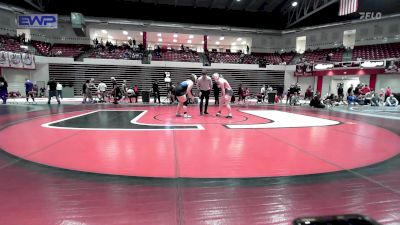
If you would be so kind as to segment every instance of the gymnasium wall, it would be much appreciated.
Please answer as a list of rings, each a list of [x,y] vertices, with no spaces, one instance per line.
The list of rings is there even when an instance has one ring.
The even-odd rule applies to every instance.
[[[400,93],[400,74],[382,74],[384,75],[379,75],[377,76],[376,89],[377,90],[384,89],[385,91],[387,87],[390,86],[393,92],[398,93]]]
[[[361,75],[359,76],[350,74],[345,76],[324,76],[323,80],[322,91],[322,95],[326,95],[329,93],[336,93],[336,88],[335,84],[341,81],[345,83],[348,81],[348,86],[351,84],[355,85],[359,83],[366,84],[370,85],[370,75]],[[375,86],[375,90],[386,89],[387,86],[390,86],[393,92],[400,93],[400,74],[377,74],[377,80]],[[302,91],[303,95],[305,90],[310,84],[314,90],[316,90],[316,85],[317,77],[296,77],[291,74],[292,78],[288,77],[290,73],[288,73],[284,80],[291,80],[294,84],[296,81],[301,85]],[[347,89],[347,86],[344,87]]]
[[[49,63],[49,74],[50,78],[54,77],[58,81],[67,86],[73,87],[75,91],[75,95],[80,95],[82,85],[87,79],[94,78],[96,83],[103,79],[107,85],[111,87],[110,77],[116,77],[119,83],[123,80],[127,80],[128,86],[138,85],[141,90],[150,90],[153,81],[158,79],[161,90],[161,94],[165,96],[167,91],[164,81],[164,72],[171,72],[172,84],[185,80],[193,73],[199,76],[203,68],[197,67],[163,67],[159,66],[117,65],[95,64],[63,64]],[[225,69],[207,68],[208,75],[217,72],[223,75],[230,83],[235,90],[237,90],[238,85],[242,83],[246,87],[250,89],[251,93],[258,93],[262,84],[267,84],[276,88],[284,85],[284,71],[280,70],[252,70],[230,69]]]
[[[11,90],[19,90],[24,92],[23,82],[25,78],[29,78],[33,81],[41,81],[45,83],[52,77],[66,86],[75,88],[75,95],[80,95],[82,85],[86,79],[95,78],[96,82],[103,79],[111,88],[110,77],[117,77],[118,81],[127,80],[129,86],[136,84],[143,90],[149,90],[153,81],[158,80],[161,87],[165,85],[163,77],[165,72],[170,72],[173,83],[187,79],[190,74],[194,73],[199,76],[202,69],[205,68],[210,76],[216,71],[228,79],[234,89],[237,90],[238,85],[242,83],[244,87],[248,87],[252,93],[258,93],[263,84],[272,86],[276,88],[279,86],[286,86],[285,74],[293,73],[295,66],[275,65],[267,66],[267,68],[259,68],[255,65],[223,64],[214,63],[211,67],[206,68],[199,63],[169,62],[158,61],[151,64],[143,64],[139,61],[125,60],[93,59],[85,59],[84,62],[74,62],[72,58],[64,58],[44,57],[36,56],[36,70],[19,70],[3,68],[3,74],[8,81],[13,81]],[[166,95],[166,88],[161,88],[161,94]],[[292,71],[287,73],[289,67]]]

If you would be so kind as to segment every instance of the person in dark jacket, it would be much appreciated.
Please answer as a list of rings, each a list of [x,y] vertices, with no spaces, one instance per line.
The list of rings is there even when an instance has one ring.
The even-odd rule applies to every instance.
[[[2,104],[6,104],[6,103],[8,96],[8,84],[4,78],[0,76],[0,97],[2,100],[3,101]]]

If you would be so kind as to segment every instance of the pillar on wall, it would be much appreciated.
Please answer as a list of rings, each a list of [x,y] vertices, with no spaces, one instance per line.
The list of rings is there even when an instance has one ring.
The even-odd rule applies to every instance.
[[[316,89],[317,93],[321,93],[322,91],[323,77],[324,76],[318,76],[317,79],[317,91]]]
[[[144,49],[147,49],[147,32],[143,32],[143,45]]]
[[[370,89],[375,89],[377,78],[377,74],[372,74],[370,75],[370,79],[369,83]]]
[[[208,52],[208,48],[207,37],[209,36],[205,35],[204,36],[204,41],[203,46],[204,52]]]

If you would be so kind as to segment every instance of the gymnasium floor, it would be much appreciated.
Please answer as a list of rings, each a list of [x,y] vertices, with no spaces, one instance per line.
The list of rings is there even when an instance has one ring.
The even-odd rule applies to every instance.
[[[296,107],[258,105],[234,106],[234,119],[218,118],[214,116],[216,108],[211,105],[208,116],[200,117],[196,106],[190,106],[191,119],[178,118],[174,116],[175,106],[133,105],[128,104],[84,105],[72,103],[59,105],[29,104],[0,105],[0,224],[12,225],[29,224],[35,225],[144,224],[270,224],[289,225],[296,217],[356,213],[367,215],[384,224],[400,224],[400,120],[396,113],[384,114],[388,112],[359,113],[357,109],[338,108],[333,110],[316,110],[306,106]]]

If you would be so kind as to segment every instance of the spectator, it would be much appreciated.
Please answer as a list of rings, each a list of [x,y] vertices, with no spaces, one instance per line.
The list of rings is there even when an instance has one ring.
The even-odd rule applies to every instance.
[[[340,83],[337,91],[338,95],[338,101],[341,102],[343,101],[344,97],[343,83]]]
[[[158,82],[159,81],[155,80],[152,85],[152,87],[154,98],[154,103],[157,103],[157,98],[160,105],[161,103],[160,98],[160,94]]]
[[[3,101],[2,104],[6,104],[6,103],[8,96],[8,84],[4,78],[5,77],[0,76],[0,97],[2,100]]]
[[[127,96],[127,92],[128,88],[126,84],[126,80],[123,80],[123,82],[121,86],[122,98],[123,102],[124,100]]]
[[[102,81],[101,80],[97,88],[99,100],[100,103],[104,103],[105,101],[106,93],[107,85]]]
[[[245,104],[246,100],[250,98],[250,90],[246,87],[244,91],[244,102]]]
[[[380,102],[384,102],[385,100],[385,92],[383,88],[381,88],[379,95]]]
[[[380,99],[378,95],[375,91],[371,91],[370,94],[371,92],[371,101],[370,99],[371,103],[371,106],[379,106],[379,103]]]
[[[39,89],[37,83],[36,85],[36,81],[34,85],[33,84],[33,88],[32,92],[33,90],[33,95],[36,96],[39,94]]]
[[[116,77],[111,77],[112,85],[112,94],[114,102],[112,103],[117,104],[118,104],[118,102],[122,97],[121,89],[119,87],[115,78]]]
[[[352,85],[348,88],[347,93],[348,97],[350,94],[353,94],[353,87],[354,89],[353,84],[350,84]]]
[[[310,102],[310,106],[316,108],[325,108],[325,105],[321,102],[321,98],[319,93],[317,94],[316,94]]]
[[[134,96],[136,101],[135,101],[137,104],[138,100],[139,93],[139,89],[138,85],[134,85],[134,89],[133,87],[134,93],[135,95]]]
[[[239,98],[238,102],[240,103],[241,101],[245,101],[244,99],[245,95],[244,90],[242,87],[242,84],[239,84],[238,93]]]
[[[33,90],[33,83],[28,79],[24,79],[26,80],[25,84],[26,96],[26,101],[29,102],[29,97],[31,97],[33,101],[34,102],[35,102]]]
[[[85,101],[87,97],[88,99],[89,97],[90,103],[94,103],[93,96],[93,92],[97,90],[96,86],[94,82],[94,78],[91,78],[89,82],[90,83],[86,83],[87,87],[86,88],[86,94]]]
[[[63,87],[61,83],[57,82],[57,84],[56,91],[57,89],[56,93],[57,91],[57,96],[62,99],[63,99],[62,91]]]
[[[263,103],[265,101],[265,97],[266,93],[265,85],[264,84],[261,88],[260,93],[262,100]]]
[[[129,97],[129,102],[132,103],[132,100],[131,100],[134,95],[134,92],[132,87],[126,90],[128,91],[126,92],[127,94],[128,99]]]
[[[289,88],[288,90],[286,103],[287,105],[288,101],[290,106],[292,104],[291,100],[292,102],[292,98],[297,91],[297,88],[295,84],[292,84]]]
[[[338,97],[336,96],[332,93],[333,94],[328,95],[323,102],[324,102],[325,105],[331,106],[338,105],[337,100],[338,102]]]
[[[386,101],[385,105],[388,106],[396,107],[399,103],[397,99],[392,95],[394,94],[390,94],[390,95],[386,100]]]
[[[299,96],[297,92],[296,91],[292,97],[291,102],[290,104],[294,106],[300,105],[300,101]]]
[[[60,103],[60,101],[58,96],[57,95],[57,84],[54,79],[55,78],[51,78],[51,80],[47,83],[49,92],[48,99],[48,104],[50,104],[51,99],[54,95],[56,98],[59,105]]]
[[[355,96],[359,96],[360,94],[360,90],[362,86],[362,84],[358,84],[354,90],[354,94]]]
[[[352,94],[354,93],[350,93],[347,97],[347,101],[350,106],[352,104],[355,105],[357,101],[357,97]]]
[[[272,92],[273,90],[273,89],[269,84],[266,92],[267,94]]]
[[[388,86],[385,92],[385,101],[386,101],[388,97],[392,94],[392,91],[390,87]]]
[[[371,91],[367,84],[365,84],[363,88],[360,90],[360,94],[365,95]]]

